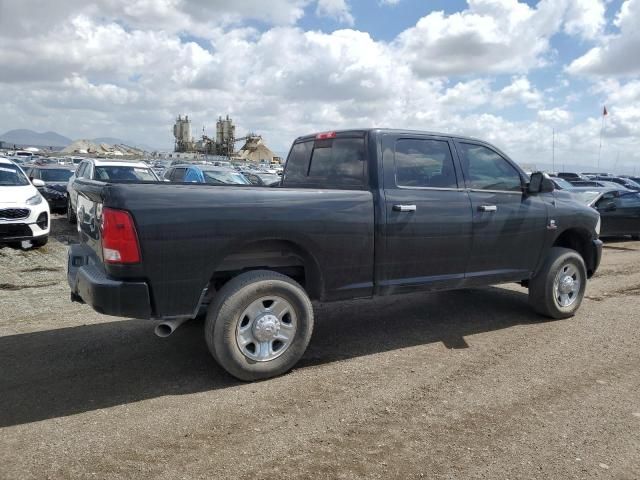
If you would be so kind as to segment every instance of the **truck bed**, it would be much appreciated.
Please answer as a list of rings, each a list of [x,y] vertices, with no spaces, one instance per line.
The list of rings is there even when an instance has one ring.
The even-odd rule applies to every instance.
[[[307,273],[302,282],[315,283],[308,288],[321,300],[371,295],[373,287],[374,233],[374,211],[372,193],[364,190],[327,190],[245,187],[145,182],[135,183],[108,183],[78,179],[78,227],[82,242],[75,250],[78,265],[70,265],[70,283],[85,269],[85,274],[103,271],[110,281],[124,281],[147,285],[150,298],[150,318],[165,318],[195,315],[209,285],[215,287],[212,275],[242,269],[244,261],[259,249],[265,264],[279,263],[281,268],[292,268],[301,263]],[[104,206],[131,212],[139,239],[142,259],[137,265],[112,265],[103,263],[100,236],[100,213]]]

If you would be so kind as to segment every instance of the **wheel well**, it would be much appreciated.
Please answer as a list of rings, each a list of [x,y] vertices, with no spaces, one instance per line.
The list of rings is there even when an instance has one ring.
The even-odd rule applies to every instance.
[[[218,290],[231,279],[244,272],[254,270],[271,270],[285,275],[297,281],[305,290],[311,299],[319,299],[322,295],[322,280],[319,267],[314,257],[295,243],[281,240],[268,240],[243,245],[229,252],[216,268],[209,285],[210,294]]]
[[[591,236],[586,230],[578,229],[568,229],[561,234],[554,242],[553,246],[571,249],[580,254],[584,261],[587,269],[587,273],[589,277],[594,273],[593,256]]]

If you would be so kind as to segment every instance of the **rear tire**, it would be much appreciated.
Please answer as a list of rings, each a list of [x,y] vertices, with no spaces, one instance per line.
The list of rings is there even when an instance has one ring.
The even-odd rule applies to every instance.
[[[77,217],[72,207],[70,199],[68,197],[67,202],[67,207],[66,211],[67,219],[70,224],[76,224],[77,222]]]
[[[215,360],[231,375],[243,381],[255,381],[280,375],[290,370],[304,354],[312,334],[314,321],[313,310],[309,297],[301,286],[289,277],[268,270],[259,270],[244,273],[230,280],[217,294],[207,314],[205,325],[205,336],[208,347]]]
[[[535,311],[542,315],[556,319],[567,318],[573,316],[580,306],[584,296],[587,278],[586,267],[582,258],[576,251],[566,248],[552,247],[542,268],[535,277],[530,280],[529,289],[529,303]]]

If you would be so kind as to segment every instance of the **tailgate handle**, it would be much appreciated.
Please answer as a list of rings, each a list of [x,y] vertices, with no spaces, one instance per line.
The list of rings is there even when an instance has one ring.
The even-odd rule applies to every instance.
[[[482,212],[496,212],[497,210],[497,206],[495,205],[482,205],[478,207],[478,210]]]
[[[394,211],[403,212],[415,212],[416,210],[416,205],[394,205],[393,208]]]

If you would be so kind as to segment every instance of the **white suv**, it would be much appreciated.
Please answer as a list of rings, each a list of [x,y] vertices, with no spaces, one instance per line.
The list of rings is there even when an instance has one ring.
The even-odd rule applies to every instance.
[[[50,212],[48,203],[37,190],[36,186],[44,186],[44,182],[37,180],[31,182],[20,167],[8,159],[0,158],[0,243],[15,243],[29,240],[34,247],[39,247],[47,244],[50,227]]]
[[[139,161],[123,161],[103,159],[83,159],[77,168],[74,174],[69,178],[67,186],[67,218],[70,223],[76,223],[77,219],[77,199],[78,195],[73,186],[74,180],[77,178],[92,180],[98,180],[108,182],[125,182],[148,181],[157,182],[159,179],[150,167],[146,163]]]

